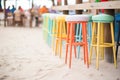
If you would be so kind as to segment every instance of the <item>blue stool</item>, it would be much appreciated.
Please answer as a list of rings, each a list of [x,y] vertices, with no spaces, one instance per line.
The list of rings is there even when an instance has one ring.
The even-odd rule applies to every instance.
[[[120,14],[116,14],[115,17],[115,21],[116,25],[118,24],[118,31],[117,38],[116,51],[116,60],[117,58],[118,52],[118,48],[120,45],[119,41],[120,37]],[[117,27],[117,26],[116,26],[116,27]]]

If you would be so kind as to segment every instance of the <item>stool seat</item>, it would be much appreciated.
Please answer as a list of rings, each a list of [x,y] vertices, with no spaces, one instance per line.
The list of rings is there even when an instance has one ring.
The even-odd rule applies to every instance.
[[[89,21],[92,21],[92,18],[93,14],[88,14],[89,18]]]
[[[115,20],[118,21],[120,21],[120,14],[116,14],[115,16]]]
[[[89,15],[70,15],[66,16],[66,21],[89,21],[90,17]]]
[[[105,22],[103,23],[112,22],[114,19],[114,17],[110,15],[106,14],[100,14],[98,15],[92,16],[92,20],[95,22]]]
[[[50,16],[50,20],[51,18],[52,20],[56,18],[59,14],[50,14],[49,18]]]
[[[59,15],[56,17],[57,21],[61,20],[59,21],[65,21],[65,19],[67,15]]]

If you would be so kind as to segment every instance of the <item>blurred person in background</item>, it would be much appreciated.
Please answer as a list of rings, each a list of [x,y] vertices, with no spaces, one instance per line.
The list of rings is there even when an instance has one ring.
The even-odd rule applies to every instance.
[[[30,20],[29,24],[32,29],[33,25],[32,27],[33,24],[34,14],[34,7],[33,7],[29,10],[30,14]]]
[[[12,26],[13,24],[13,15],[11,11],[10,7],[9,5],[7,9],[6,10],[6,14],[5,12],[7,23],[8,26]]]
[[[11,12],[10,7],[9,5],[8,8],[6,10],[6,15],[9,15],[7,14]]]
[[[14,6],[15,5],[12,5],[12,10],[11,8],[12,15],[16,9]]]
[[[10,6],[8,6],[7,10],[6,8],[6,13],[10,12]]]
[[[14,26],[17,22],[19,26],[23,26],[24,13],[24,11],[20,5],[18,8],[18,10],[17,8],[14,12],[14,21],[15,23]]]
[[[39,11],[40,5],[39,7],[37,6],[34,7],[34,12],[35,22],[35,26],[38,27],[39,25],[39,19],[38,21],[39,17]]]
[[[18,8],[22,14],[24,11],[23,9],[20,5]]]
[[[50,11],[48,9],[45,5],[39,9],[39,13],[41,14],[48,13]]]

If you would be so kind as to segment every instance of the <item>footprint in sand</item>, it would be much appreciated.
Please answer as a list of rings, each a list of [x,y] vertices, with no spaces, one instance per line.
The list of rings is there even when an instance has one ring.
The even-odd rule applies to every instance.
[[[4,76],[0,77],[0,80],[4,80],[10,76],[7,75],[2,75]]]

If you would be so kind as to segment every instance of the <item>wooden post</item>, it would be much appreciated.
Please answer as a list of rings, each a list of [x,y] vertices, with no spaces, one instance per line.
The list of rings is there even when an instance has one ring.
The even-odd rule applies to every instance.
[[[0,8],[2,8],[1,2],[3,1],[1,0],[0,1]]]
[[[32,9],[34,6],[34,1],[32,0]]]
[[[52,5],[55,6],[54,0],[52,0]]]
[[[64,14],[69,14],[69,11],[68,10],[64,10],[63,13]],[[64,4],[67,5],[68,5],[68,1],[66,0],[64,0]]]
[[[93,14],[97,14],[97,11],[99,10],[89,10],[89,12]],[[90,3],[95,2],[95,0],[89,0]]]
[[[6,28],[6,1],[8,0],[4,0],[4,25]]]
[[[82,10],[76,10],[76,12],[75,10],[76,14],[82,14]],[[82,0],[76,0],[76,4],[78,4],[82,3]]]

